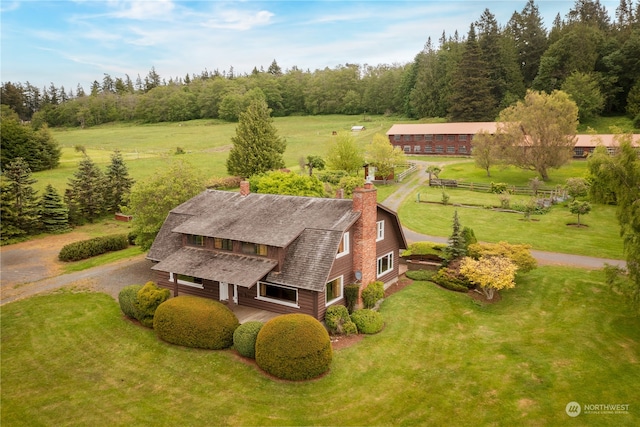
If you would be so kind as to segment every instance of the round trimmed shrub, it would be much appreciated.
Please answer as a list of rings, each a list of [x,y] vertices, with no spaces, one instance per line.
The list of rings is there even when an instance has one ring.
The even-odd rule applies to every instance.
[[[332,357],[332,348],[328,332],[320,322],[311,316],[303,314],[287,314],[273,318],[264,324],[257,337],[255,351],[255,359],[258,366],[268,373],[279,378],[290,380],[303,380],[315,378],[324,373],[330,368]]]
[[[134,319],[138,319],[137,304],[137,296],[138,292],[142,289],[143,285],[138,284],[134,284],[122,288],[118,295],[118,299],[121,310],[127,317]]]
[[[209,349],[222,349],[230,347],[233,343],[233,333],[239,325],[238,319],[229,308],[217,301],[193,296],[179,296],[161,303],[155,313],[153,326],[159,338],[170,343],[187,347]]]
[[[377,333],[381,331],[384,325],[383,319],[380,313],[370,309],[361,309],[355,311],[351,316],[352,321],[356,324],[357,329],[360,333],[367,334],[373,334]]]
[[[373,308],[380,299],[384,298],[384,283],[380,281],[376,281],[371,283],[362,291],[361,296],[363,302],[364,308]]]
[[[344,335],[353,335],[358,333],[358,330],[356,325],[353,321],[349,320],[342,325],[342,331]]]
[[[155,313],[159,305],[170,298],[170,290],[159,288],[154,282],[149,281],[138,291],[137,295],[136,304],[137,318],[144,327],[153,328],[153,321]]]
[[[240,325],[235,331],[233,335],[233,343],[234,347],[238,353],[245,357],[255,359],[255,347],[257,336],[264,324],[263,322],[257,321],[251,321]]]

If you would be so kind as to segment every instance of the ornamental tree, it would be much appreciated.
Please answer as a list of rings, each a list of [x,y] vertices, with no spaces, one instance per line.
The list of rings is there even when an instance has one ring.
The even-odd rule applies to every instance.
[[[498,256],[496,257],[482,257],[478,260],[468,257],[463,258],[460,267],[460,273],[472,283],[480,287],[481,290],[488,300],[492,300],[496,290],[507,289],[515,287],[515,275],[518,268],[511,260],[505,257]]]
[[[584,215],[588,214],[591,210],[591,206],[589,202],[585,201],[579,201],[573,200],[569,205],[569,209],[572,214],[576,214],[578,219],[577,225],[580,226],[580,215]]]
[[[337,135],[328,148],[327,160],[327,164],[330,169],[337,170],[343,170],[350,174],[354,174],[364,165],[364,159],[360,149],[355,139],[350,133],[342,131]]]
[[[380,134],[375,134],[373,140],[366,153],[367,161],[370,165],[375,167],[378,175],[382,176],[384,182],[386,185],[387,177],[393,173],[396,166],[406,163],[406,157],[403,151],[400,147],[394,147],[384,135]]]

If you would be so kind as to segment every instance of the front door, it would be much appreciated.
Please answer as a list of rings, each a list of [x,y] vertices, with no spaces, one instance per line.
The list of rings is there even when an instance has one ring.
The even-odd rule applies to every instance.
[[[224,282],[219,282],[219,287],[220,301],[228,301],[229,299],[229,288],[228,283]]]

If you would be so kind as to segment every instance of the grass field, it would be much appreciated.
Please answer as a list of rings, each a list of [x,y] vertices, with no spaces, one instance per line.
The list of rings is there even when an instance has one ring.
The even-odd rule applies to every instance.
[[[115,300],[105,294],[64,291],[7,304],[2,309],[1,424],[5,426],[66,425],[118,426],[267,425],[590,425],[615,426],[636,425],[640,416],[637,387],[640,382],[640,328],[620,297],[605,287],[602,272],[543,267],[517,279],[517,288],[502,293],[502,301],[491,306],[476,302],[465,295],[444,290],[426,282],[417,282],[387,299],[381,308],[387,327],[380,333],[335,353],[330,373],[319,379],[299,384],[269,379],[253,366],[241,362],[232,351],[206,351],[178,347],[159,341],[153,332],[124,319]],[[571,401],[587,404],[628,404],[628,414],[606,415],[582,414],[576,419],[568,418],[564,407]]]

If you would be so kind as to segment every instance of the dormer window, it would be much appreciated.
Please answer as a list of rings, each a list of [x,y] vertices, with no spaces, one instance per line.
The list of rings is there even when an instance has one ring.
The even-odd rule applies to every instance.
[[[229,239],[215,238],[214,241],[214,247],[215,249],[219,249],[231,251],[233,250],[233,241]]]
[[[340,243],[336,257],[337,258],[344,256],[348,254],[350,249],[349,246],[349,232],[345,232],[342,237],[342,239]]]
[[[186,237],[187,245],[192,246],[204,246],[205,239],[204,236],[199,235],[195,235],[188,234]]]
[[[258,244],[246,242],[242,242],[242,251],[244,254],[255,255],[266,256],[267,254],[267,246],[262,244]]]

